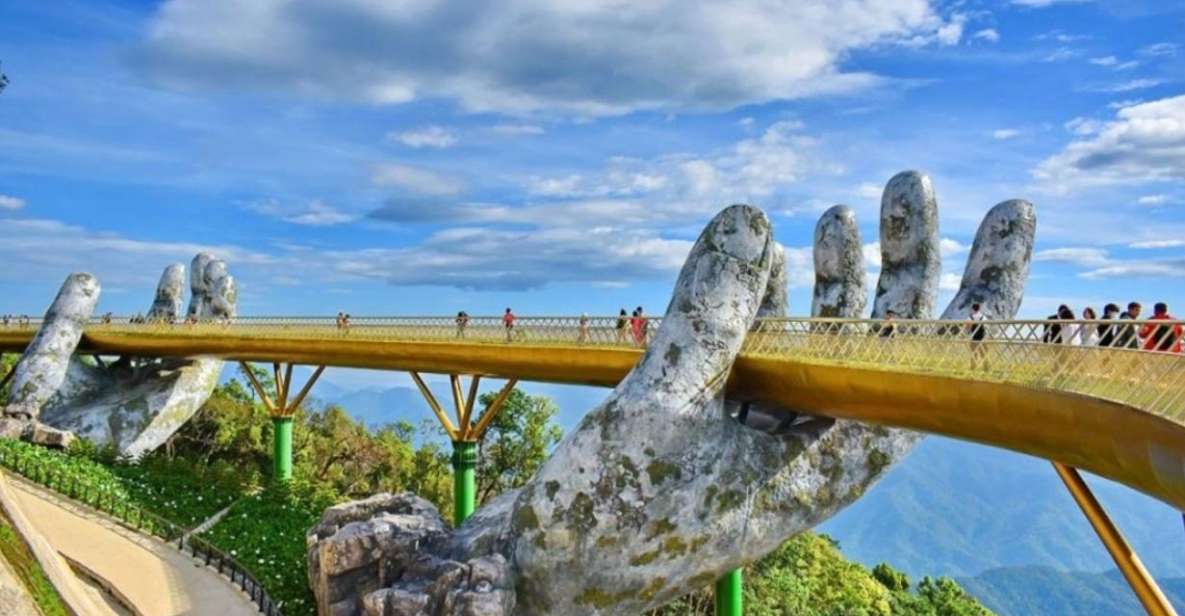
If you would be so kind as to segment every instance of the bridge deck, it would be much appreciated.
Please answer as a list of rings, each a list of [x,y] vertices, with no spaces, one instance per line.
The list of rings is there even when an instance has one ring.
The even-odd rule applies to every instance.
[[[728,380],[730,395],[815,414],[866,421],[980,442],[1061,462],[1116,480],[1185,511],[1185,361],[1179,355],[1114,348],[1041,343],[1044,321],[990,322],[983,343],[970,340],[970,324],[945,322],[898,322],[891,336],[882,335],[884,322],[769,318],[756,323]],[[518,319],[509,339],[497,319],[471,319],[462,332],[452,318],[405,318],[401,319],[354,319],[346,330],[325,319],[239,319],[233,324],[95,324],[88,328],[81,345],[86,352],[162,357],[214,356],[232,360],[288,362],[315,365],[464,374],[611,387],[623,378],[642,354],[629,330],[617,330],[616,319],[590,319],[585,327],[575,318]],[[0,329],[0,350],[19,351],[30,341],[31,327]]]

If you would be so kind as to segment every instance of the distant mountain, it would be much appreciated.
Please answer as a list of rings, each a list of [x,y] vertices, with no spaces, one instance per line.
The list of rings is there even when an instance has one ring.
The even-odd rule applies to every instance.
[[[1002,616],[1054,615],[1059,616],[1143,616],[1145,612],[1119,572],[1114,570],[1103,573],[1065,572],[1046,567],[1030,566],[994,569],[970,578],[956,578],[958,583],[987,607]],[[1185,611],[1185,578],[1160,579],[1161,589],[1179,612]]]
[[[868,566],[886,561],[914,576],[925,574],[970,577],[1001,567],[1042,566],[1067,571],[1107,571],[1115,566],[1048,462],[1003,450],[937,437],[928,437],[862,499],[819,528],[838,540],[845,555]],[[1088,475],[1088,483],[1153,574],[1159,578],[1185,576],[1185,532],[1180,514],[1165,504],[1109,481]]]

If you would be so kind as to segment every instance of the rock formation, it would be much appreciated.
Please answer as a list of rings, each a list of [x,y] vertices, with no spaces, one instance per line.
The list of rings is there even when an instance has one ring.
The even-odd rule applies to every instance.
[[[635,614],[705,586],[725,572],[758,559],[795,534],[811,528],[856,499],[920,438],[916,433],[810,416],[724,399],[726,375],[755,317],[785,315],[787,275],[767,217],[757,208],[737,204],[716,215],[696,242],[681,272],[661,327],[642,359],[601,405],[591,410],[526,486],[489,502],[456,531],[446,531],[434,507],[410,495],[384,496],[332,509],[309,537],[310,579],[322,614],[344,615],[483,614],[560,615]],[[915,171],[895,175],[884,192],[881,215],[882,268],[873,315],[893,309],[902,319],[931,317],[940,273],[937,207],[929,178]],[[990,212],[972,249],[963,286],[946,315],[965,315],[960,303],[973,297],[995,310],[994,318],[1010,318],[1019,304],[1032,247],[1035,218],[1030,204],[1011,200]],[[838,207],[827,212],[817,228],[815,315],[859,317],[865,303],[862,248],[851,212]]]
[[[135,456],[160,446],[200,408],[215,387],[224,362],[212,359],[191,360],[123,358],[103,365],[75,355],[84,327],[92,315],[100,293],[99,283],[90,274],[75,274],[67,278],[35,338],[16,366],[9,404],[4,410],[3,434],[59,444],[67,443],[71,435],[83,436],[101,445],[113,445],[123,454]],[[207,320],[234,317],[236,297],[234,282],[223,262],[203,253],[193,259],[190,316]],[[177,322],[181,315],[185,274],[184,265],[174,263],[163,271],[147,320],[164,327]]]

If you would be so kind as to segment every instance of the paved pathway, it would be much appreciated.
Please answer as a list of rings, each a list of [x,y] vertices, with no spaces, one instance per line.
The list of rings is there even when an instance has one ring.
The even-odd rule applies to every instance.
[[[138,534],[52,493],[9,475],[16,500],[34,526],[64,557],[81,565],[110,586],[114,593],[125,599],[145,616],[246,616],[259,613],[257,609],[241,591],[224,577],[157,539]]]

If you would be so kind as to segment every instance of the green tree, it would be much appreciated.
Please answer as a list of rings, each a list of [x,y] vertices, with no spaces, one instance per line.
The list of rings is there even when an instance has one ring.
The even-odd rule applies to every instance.
[[[509,395],[479,446],[479,463],[477,473],[477,492],[479,505],[507,490],[519,487],[526,483],[542,465],[563,435],[562,429],[553,421],[559,410],[550,398],[543,396],[530,396],[516,387]],[[480,408],[486,408],[496,397],[495,393],[486,393],[479,398]]]

